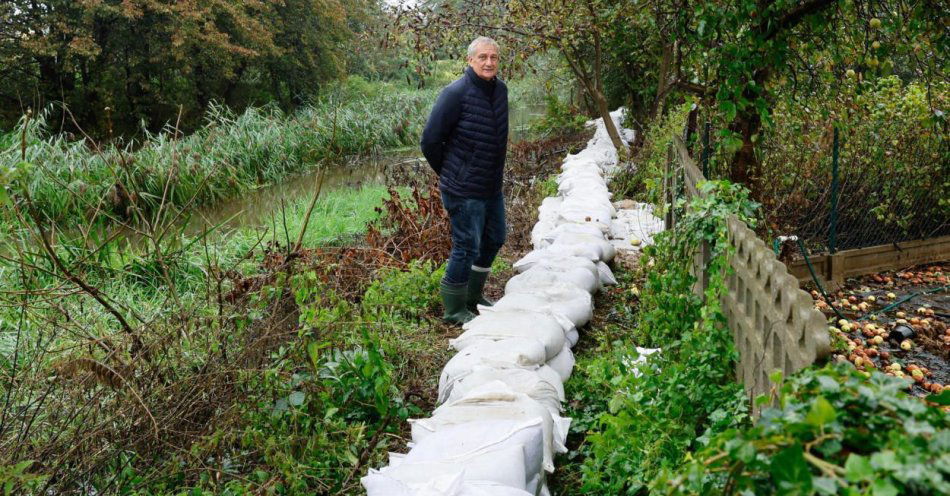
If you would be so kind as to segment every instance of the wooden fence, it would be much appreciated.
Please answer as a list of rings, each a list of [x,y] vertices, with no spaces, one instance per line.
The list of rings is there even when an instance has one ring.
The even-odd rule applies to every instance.
[[[726,279],[726,290],[719,296],[740,357],[736,372],[750,398],[768,393],[771,386],[767,375],[776,369],[788,375],[829,357],[831,349],[825,316],[814,308],[812,297],[800,289],[798,280],[775,255],[773,250],[739,219],[732,215],[728,220],[728,241],[733,248],[729,261],[729,273]],[[688,197],[701,195],[696,186],[704,177],[679,137],[675,136],[664,184],[664,201],[670,206],[679,194]],[[695,254],[693,272],[697,279],[696,291],[702,294],[708,283],[707,267],[710,255],[709,246],[702,246]],[[666,208],[667,229],[675,228],[676,218],[673,208]]]

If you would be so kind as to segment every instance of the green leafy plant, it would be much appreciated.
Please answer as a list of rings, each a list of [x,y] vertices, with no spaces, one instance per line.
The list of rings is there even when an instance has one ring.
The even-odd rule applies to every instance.
[[[546,136],[576,132],[582,130],[588,118],[580,113],[577,109],[562,102],[555,94],[546,94],[544,98],[546,109],[545,115],[543,117],[532,124],[532,131],[538,135],[542,136]]]
[[[398,317],[406,319],[418,319],[435,306],[438,300],[439,284],[445,269],[433,270],[433,263],[413,261],[406,270],[387,269],[378,274],[377,278],[366,290],[361,304],[365,317],[376,320]]]
[[[737,356],[719,302],[719,293],[724,290],[727,250],[725,220],[730,214],[749,220],[756,208],[743,187],[725,182],[706,182],[699,185],[705,196],[679,206],[686,211],[675,231],[659,233],[654,246],[645,247],[642,264],[646,269],[646,279],[640,295],[640,323],[631,337],[638,345],[661,348],[660,352],[649,356],[643,364],[633,365],[637,353],[630,341],[610,355],[595,360],[585,367],[583,375],[591,383],[583,389],[602,392],[608,399],[607,408],[587,435],[587,456],[583,463],[583,492],[602,494],[635,494],[644,489],[659,471],[679,465],[687,453],[700,447],[706,438],[725,429],[742,425],[749,420],[748,407],[741,385],[734,381],[734,363]],[[702,298],[691,290],[696,278],[690,274],[693,253],[704,240],[712,247],[709,284]]]
[[[845,364],[804,371],[781,384],[778,407],[765,408],[755,426],[724,431],[712,437],[705,448],[689,459],[684,466],[666,470],[650,484],[652,493],[678,495],[730,495],[737,494],[780,495],[800,494],[888,496],[946,494],[950,491],[950,414],[903,393],[906,381],[875,372],[868,379]]]

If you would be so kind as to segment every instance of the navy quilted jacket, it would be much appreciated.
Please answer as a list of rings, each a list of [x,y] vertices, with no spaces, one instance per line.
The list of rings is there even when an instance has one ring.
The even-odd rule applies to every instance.
[[[480,79],[469,66],[463,76],[443,89],[432,110],[421,139],[421,149],[429,164],[440,177],[440,187],[442,191],[459,196],[471,198],[489,198],[501,191],[508,136],[508,101],[506,84],[496,77],[492,82]]]

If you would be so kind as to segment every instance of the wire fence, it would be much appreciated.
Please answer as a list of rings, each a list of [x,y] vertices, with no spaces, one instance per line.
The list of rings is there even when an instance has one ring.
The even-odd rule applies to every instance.
[[[839,251],[950,235],[950,149],[944,123],[922,125],[919,129],[905,130],[867,126],[865,122],[825,120],[778,133],[757,143],[756,151],[760,172],[752,189],[756,198],[762,205],[763,220],[756,233],[765,240],[773,240],[781,236],[797,236],[811,252],[835,253]],[[691,151],[708,179],[728,179],[733,154],[724,146],[714,125],[691,116],[683,133]]]

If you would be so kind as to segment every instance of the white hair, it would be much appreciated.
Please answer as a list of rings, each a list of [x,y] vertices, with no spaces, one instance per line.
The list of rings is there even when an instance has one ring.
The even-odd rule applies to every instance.
[[[475,56],[478,46],[485,44],[492,46],[497,50],[499,50],[499,46],[496,41],[491,38],[483,36],[479,36],[469,44],[467,51],[467,57],[470,58]]]

